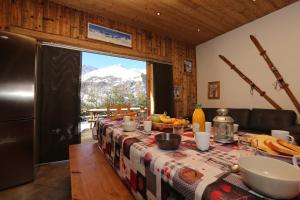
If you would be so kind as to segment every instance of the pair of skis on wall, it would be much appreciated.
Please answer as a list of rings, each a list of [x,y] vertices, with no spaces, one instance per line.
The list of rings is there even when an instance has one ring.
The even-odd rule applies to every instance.
[[[276,84],[278,84],[280,88],[284,89],[299,113],[300,113],[300,104],[292,92],[289,88],[289,86],[284,80],[277,68],[276,68],[263,48],[257,39],[252,35],[250,35],[250,38],[258,50],[260,54],[264,59],[273,73],[277,80]],[[251,86],[251,91],[255,90],[263,97],[275,108],[279,110],[283,109],[274,101],[263,91],[253,82],[245,75],[233,64],[225,57],[223,55],[219,55],[220,58],[233,70],[243,79]]]

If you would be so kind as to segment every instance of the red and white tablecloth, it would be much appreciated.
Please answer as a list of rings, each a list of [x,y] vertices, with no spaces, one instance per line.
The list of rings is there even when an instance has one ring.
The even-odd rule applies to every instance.
[[[227,145],[222,145],[212,142],[209,151],[202,152],[197,149],[193,136],[191,132],[184,133],[181,144],[179,149],[175,151],[167,151],[159,149],[155,142],[154,136],[161,132],[154,131],[147,133],[142,131],[128,132],[124,132],[121,126],[121,122],[104,119],[99,119],[96,125],[98,136],[99,146],[106,156],[108,160],[136,199],[160,199],[164,200],[171,199],[189,199],[193,200],[206,199],[210,199],[214,200],[221,199],[265,199],[262,196],[257,194],[244,185],[239,175],[231,173],[229,167],[235,163],[240,155],[237,144]]]

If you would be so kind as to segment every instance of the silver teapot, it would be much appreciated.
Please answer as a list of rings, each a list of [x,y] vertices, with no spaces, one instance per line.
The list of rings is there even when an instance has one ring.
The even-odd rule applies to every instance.
[[[234,142],[234,134],[233,127],[234,121],[232,117],[228,116],[228,109],[223,108],[217,110],[218,116],[214,117],[213,122],[214,141],[222,143],[230,143]]]

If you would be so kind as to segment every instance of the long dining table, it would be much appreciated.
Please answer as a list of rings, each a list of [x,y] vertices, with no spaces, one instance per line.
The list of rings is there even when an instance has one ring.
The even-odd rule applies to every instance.
[[[162,133],[158,131],[145,132],[142,127],[136,131],[130,132],[125,132],[122,128],[122,121],[115,121],[105,118],[98,120],[95,127],[97,132],[99,148],[103,151],[108,161],[136,199],[160,199],[164,200],[171,199],[189,199],[193,200],[206,199],[218,200],[219,199],[246,199],[250,200],[255,199],[267,199],[267,198],[253,191],[243,183],[240,174],[231,172],[231,166],[237,163],[239,156],[244,155],[241,151],[236,143],[224,145],[211,141],[209,151],[201,151],[197,149],[193,134],[192,132],[185,132],[182,136],[181,143],[179,149],[167,151],[159,149],[155,141],[155,135]]]

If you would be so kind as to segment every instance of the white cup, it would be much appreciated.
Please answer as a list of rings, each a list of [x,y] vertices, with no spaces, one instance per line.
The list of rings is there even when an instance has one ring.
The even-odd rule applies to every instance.
[[[239,124],[233,124],[233,132],[236,133],[238,132]]]
[[[299,160],[300,162],[300,155],[294,155],[292,159],[293,165],[299,168],[300,168],[299,164],[300,164]]]
[[[200,131],[200,124],[198,123],[193,123],[192,126],[193,132],[195,133]]]
[[[205,151],[209,149],[210,137],[210,133],[206,132],[196,132],[195,137],[197,148],[201,150],[201,151]]]
[[[152,128],[152,121],[144,121],[144,123],[143,121],[144,129],[146,132],[150,132]]]
[[[277,138],[280,139],[284,140],[291,143],[294,143],[295,141],[293,136],[290,136],[289,131],[279,130],[271,130],[271,134],[272,136]]]
[[[205,123],[205,132],[206,132],[210,133],[211,131],[212,123],[207,121]]]
[[[123,119],[124,122],[129,122],[130,120],[130,116],[124,116]]]

